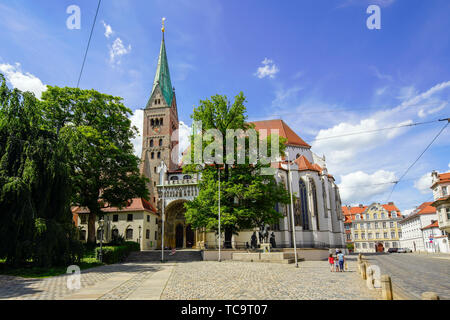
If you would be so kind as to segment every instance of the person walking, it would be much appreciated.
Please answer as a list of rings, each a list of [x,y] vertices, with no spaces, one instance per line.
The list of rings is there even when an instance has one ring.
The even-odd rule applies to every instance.
[[[343,251],[339,251],[338,255],[337,256],[339,264],[339,268],[341,272],[344,272],[344,267],[345,257],[343,253],[341,252]]]
[[[334,259],[335,260],[333,256],[333,254],[329,254],[328,262],[329,262],[330,267],[330,271],[333,272],[333,270],[335,267],[335,263]]]

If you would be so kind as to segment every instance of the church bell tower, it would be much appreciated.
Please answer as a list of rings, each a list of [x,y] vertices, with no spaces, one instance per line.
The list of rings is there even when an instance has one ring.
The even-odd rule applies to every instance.
[[[178,143],[179,139],[178,134],[179,125],[175,92],[171,82],[168,61],[166,51],[164,34],[165,34],[164,20],[163,18],[162,39],[156,72],[150,97],[144,110],[143,129],[142,138],[141,173],[150,179],[148,187],[150,195],[150,201],[156,208],[158,201],[157,184],[159,184],[159,174],[157,169],[163,160],[169,171],[174,170],[178,168]]]

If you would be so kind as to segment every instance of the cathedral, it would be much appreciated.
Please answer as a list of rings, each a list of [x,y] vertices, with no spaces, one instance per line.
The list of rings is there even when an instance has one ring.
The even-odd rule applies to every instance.
[[[142,140],[141,167],[139,171],[149,179],[150,202],[143,199],[133,199],[129,206],[120,210],[116,208],[109,208],[105,215],[105,241],[111,239],[114,234],[122,234],[126,239],[139,242],[143,250],[161,249],[163,235],[165,248],[218,248],[218,238],[215,233],[204,230],[194,230],[186,223],[184,202],[194,199],[198,193],[199,175],[184,174],[178,158],[178,135],[179,123],[175,90],[172,86],[164,37],[165,31],[163,26],[161,44],[156,72],[150,97],[144,109]],[[293,220],[291,212],[291,205],[277,205],[277,211],[283,215],[278,224],[271,226],[270,231],[274,233],[277,247],[293,247],[293,229],[298,247],[307,248],[343,248],[345,244],[343,218],[339,190],[332,175],[328,173],[324,158],[318,156],[311,150],[311,146],[301,138],[282,120],[253,121],[256,131],[265,129],[269,135],[273,129],[286,140],[286,156],[272,165],[275,169],[275,179],[293,194]],[[222,246],[232,248],[245,248],[255,230],[246,230],[236,235],[222,236]],[[79,225],[87,230],[86,213],[79,209]],[[292,180],[290,184],[287,176],[290,169]]]

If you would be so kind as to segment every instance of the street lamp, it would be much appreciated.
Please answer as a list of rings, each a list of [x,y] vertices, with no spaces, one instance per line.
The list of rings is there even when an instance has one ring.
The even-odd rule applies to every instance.
[[[100,242],[100,246],[99,259],[101,263],[102,261],[102,248],[103,232],[104,223],[103,216],[99,221],[99,226],[101,231]]]
[[[140,224],[139,227],[139,242],[141,248],[141,228],[142,228]]]
[[[294,248],[295,256],[295,260],[296,266],[298,269],[298,262],[296,246],[295,226],[294,213],[293,199],[292,184],[292,179],[290,167],[289,153],[287,151],[286,153],[288,164],[288,171],[289,187],[290,191],[291,209],[291,220],[293,236]]]
[[[218,180],[219,184],[218,189],[219,193],[218,198],[218,219],[219,219],[218,223],[219,241],[219,249],[218,262],[221,262],[221,207],[220,200],[221,192],[220,171],[220,167],[219,165],[218,172]]]

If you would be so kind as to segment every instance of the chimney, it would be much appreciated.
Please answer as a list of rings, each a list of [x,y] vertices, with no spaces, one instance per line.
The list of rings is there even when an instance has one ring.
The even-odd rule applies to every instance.
[[[359,204],[359,207],[362,208],[363,208],[363,204]]]

